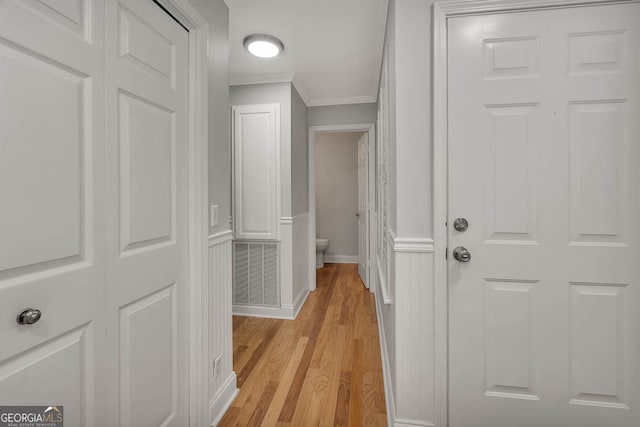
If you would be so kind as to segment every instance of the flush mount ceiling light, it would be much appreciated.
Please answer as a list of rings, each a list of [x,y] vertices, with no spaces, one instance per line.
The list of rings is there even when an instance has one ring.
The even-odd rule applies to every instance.
[[[275,37],[263,34],[253,34],[246,37],[243,42],[244,48],[253,55],[262,58],[271,58],[280,54],[284,49],[283,43]]]

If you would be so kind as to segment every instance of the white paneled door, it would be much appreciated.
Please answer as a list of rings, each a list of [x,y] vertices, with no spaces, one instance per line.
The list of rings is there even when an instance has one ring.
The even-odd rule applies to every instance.
[[[0,3],[0,225],[0,405],[64,405],[65,426],[188,426],[187,255],[187,169],[188,33],[152,1],[81,0],[65,1],[6,0]],[[29,308],[40,311],[41,317],[34,325],[18,324],[16,315]]]
[[[104,175],[103,100],[103,31],[100,1],[94,1],[91,9],[77,1],[0,1],[0,405],[64,405],[65,426],[93,426],[96,412],[94,387],[99,361],[93,344],[102,337],[105,326],[102,306],[105,294]],[[41,318],[32,324],[18,324],[17,315],[29,308],[41,312]]]
[[[451,18],[449,22],[449,169],[450,423],[452,427],[637,427],[640,423],[640,114],[640,3]],[[464,251],[452,256],[456,247],[466,247],[472,258],[464,263]],[[469,229],[464,228],[456,218],[466,218]]]
[[[187,113],[188,97],[188,33],[152,1],[122,0],[106,2],[106,99],[107,171],[107,268],[108,272],[107,311],[109,389],[117,401],[110,400],[110,407],[119,409],[117,418],[110,424],[125,427],[154,426],[186,426],[188,422],[188,303],[187,299],[188,261],[187,223],[188,205],[187,181],[188,145]]]
[[[366,274],[368,258],[367,247],[367,235],[368,229],[367,224],[368,208],[367,210],[368,192],[368,133],[364,133],[358,141],[358,175],[357,180],[358,192],[357,196],[358,204],[357,216],[358,228],[358,272],[361,279],[368,289],[369,285]]]
[[[236,105],[232,107],[234,164],[234,211],[235,235],[236,239],[255,240],[277,240],[280,215],[280,104],[256,104],[254,105]]]

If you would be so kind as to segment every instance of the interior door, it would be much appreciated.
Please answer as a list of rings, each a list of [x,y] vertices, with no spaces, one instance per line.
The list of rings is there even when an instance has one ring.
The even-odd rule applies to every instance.
[[[188,194],[187,172],[188,154],[187,110],[188,100],[188,33],[158,6],[151,1],[127,0],[109,0],[106,9],[106,85],[107,184],[107,234],[108,286],[107,297],[109,373],[109,389],[113,391],[109,405],[113,418],[108,425],[131,426],[188,426],[188,236],[187,232]]]
[[[452,427],[636,427],[640,422],[640,169],[640,3],[451,18],[449,22],[449,232],[450,422]]]
[[[368,289],[369,285],[366,274],[368,258],[367,247],[367,218],[368,212],[367,205],[368,183],[368,132],[364,132],[358,141],[358,193],[357,197],[358,201],[358,209],[357,213],[358,227],[358,272],[361,279]]]
[[[5,1],[0,2],[0,369],[0,405],[64,405],[65,426],[93,426],[96,412],[94,385],[98,363],[94,345],[104,327],[101,305],[104,298],[105,263],[104,258],[104,216],[102,208],[104,202],[103,89],[102,1],[94,0],[88,9],[84,1]],[[17,315],[28,308],[40,311],[41,317],[35,324],[17,324]]]

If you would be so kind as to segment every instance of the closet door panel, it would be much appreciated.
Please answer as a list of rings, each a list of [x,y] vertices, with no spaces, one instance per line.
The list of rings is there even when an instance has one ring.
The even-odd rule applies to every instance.
[[[233,106],[233,132],[235,193],[234,198],[235,210],[234,214],[236,235],[236,239],[276,240],[279,215],[279,185],[280,149],[279,145],[280,135],[280,104],[261,104]]]

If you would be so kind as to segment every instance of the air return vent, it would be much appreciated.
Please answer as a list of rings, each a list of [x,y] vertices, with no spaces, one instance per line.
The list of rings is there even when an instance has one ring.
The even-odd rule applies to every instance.
[[[234,270],[233,303],[237,305],[246,305],[279,307],[279,249],[277,243],[269,242],[235,242],[234,249]]]

